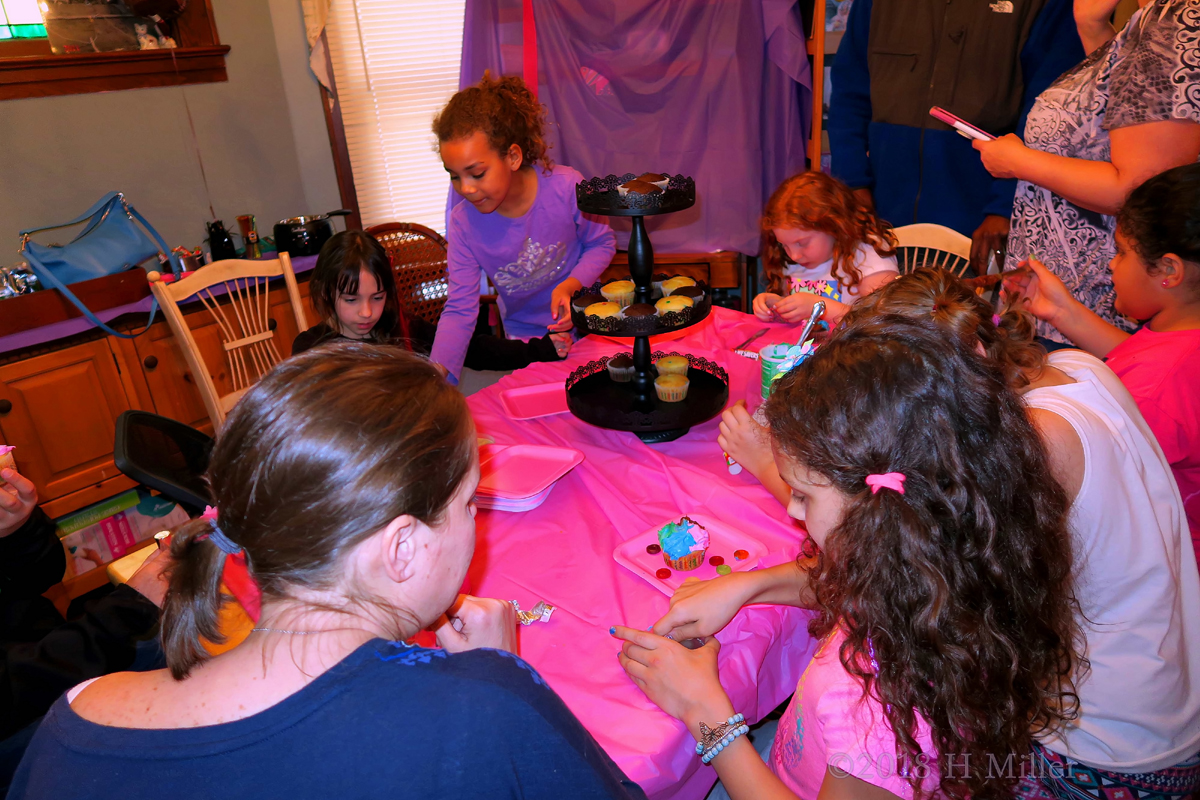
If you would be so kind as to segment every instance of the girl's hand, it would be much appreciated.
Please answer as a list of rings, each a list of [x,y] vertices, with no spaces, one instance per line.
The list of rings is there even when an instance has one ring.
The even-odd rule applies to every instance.
[[[29,518],[37,504],[38,497],[35,485],[13,469],[4,469],[0,476],[7,483],[0,486],[0,538],[7,536],[22,527]]]
[[[435,627],[437,642],[444,649],[452,653],[481,648],[499,649],[517,654],[517,614],[511,603],[493,598],[479,598],[467,595],[460,595],[458,600]]]
[[[569,354],[574,342],[573,338],[570,334],[564,333],[552,333],[548,336],[555,347],[557,355],[561,360]]]
[[[1022,170],[1030,152],[1021,139],[1014,134],[1008,134],[992,141],[973,140],[972,145],[981,155],[983,165],[993,177],[1004,179],[1022,177]]]
[[[573,294],[583,288],[582,284],[578,279],[571,277],[556,286],[552,293],[551,302],[551,315],[555,323],[547,327],[550,332],[561,332],[569,330],[574,326],[571,317],[571,298]]]
[[[773,293],[761,293],[755,296],[752,305],[752,310],[755,316],[760,320],[764,322],[772,322],[777,320],[771,307],[781,299],[780,295]]]
[[[809,292],[797,292],[780,300],[773,309],[777,317],[783,321],[792,324],[799,324],[805,322],[811,316],[814,305],[817,301],[823,299]],[[830,301],[826,301],[827,307],[831,305]]]
[[[1028,269],[1028,273],[1005,279],[1003,288],[1007,294],[1016,297],[1032,315],[1057,327],[1056,323],[1060,315],[1076,302],[1070,291],[1061,280],[1036,259],[1031,258],[1022,262],[1019,266]]]
[[[653,632],[662,636],[671,635],[675,640],[709,637],[724,629],[753,594],[755,589],[753,576],[748,573],[734,572],[714,579],[702,581],[695,578],[687,578],[670,599],[670,610],[653,625]]]
[[[701,719],[711,724],[722,722],[735,712],[719,681],[717,662],[720,644],[712,637],[701,647],[693,651],[674,641],[648,632],[617,626],[612,634],[625,642],[618,656],[621,665],[632,680],[643,690],[647,697],[664,711],[695,729]]]
[[[723,451],[761,480],[760,474],[766,469],[777,470],[774,459],[767,430],[752,418],[748,411],[744,400],[740,400],[722,412],[719,428],[718,442]]]

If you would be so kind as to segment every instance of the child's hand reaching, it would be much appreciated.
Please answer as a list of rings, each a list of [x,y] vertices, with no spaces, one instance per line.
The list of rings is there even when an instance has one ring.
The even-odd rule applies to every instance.
[[[695,578],[689,578],[671,595],[669,612],[658,620],[651,631],[663,636],[670,636],[677,641],[689,638],[705,638],[714,635],[725,627],[752,596],[755,590],[753,576],[739,571],[715,579],[702,581]]]
[[[555,320],[554,324],[548,326],[548,330],[554,333],[570,330],[573,326],[571,315],[571,298],[573,294],[583,288],[582,284],[578,279],[571,277],[556,286],[552,293],[551,302],[551,316]]]
[[[753,298],[752,309],[755,316],[760,320],[764,322],[769,322],[776,321],[776,317],[773,310],[774,305],[781,299],[780,295],[773,293],[760,293]]]
[[[648,632],[617,626],[609,631],[624,643],[617,658],[628,675],[644,692],[649,699],[670,715],[696,729],[699,721],[721,722],[735,712],[719,680],[717,662],[720,644],[712,637],[700,648],[689,650],[677,642]]]
[[[572,336],[568,333],[551,333],[549,337],[555,348],[557,354],[560,359],[565,358],[569,353],[574,342]]]
[[[1003,286],[1005,293],[1019,298],[1023,301],[1025,309],[1038,319],[1057,326],[1058,317],[1076,301],[1070,291],[1060,279],[1033,257],[1021,262],[1020,266],[1029,271],[1005,279]]]
[[[726,453],[748,471],[786,508],[790,501],[791,490],[781,476],[775,462],[767,430],[753,419],[747,410],[745,402],[740,400],[722,413],[719,429],[718,443]]]

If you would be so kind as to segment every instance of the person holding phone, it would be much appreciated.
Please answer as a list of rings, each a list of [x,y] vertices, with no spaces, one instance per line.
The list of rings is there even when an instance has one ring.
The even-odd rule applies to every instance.
[[[989,177],[966,141],[951,127],[928,116],[931,106],[939,106],[993,135],[1021,131],[1033,99],[1057,77],[1084,57],[1068,0],[1003,0],[975,3],[947,3],[942,0],[855,0],[833,67],[828,126],[833,175],[855,189],[862,202],[872,206],[879,217],[896,226],[920,222],[942,224],[972,238],[971,262],[982,275],[993,252],[1004,247],[1017,182]]]
[[[1196,0],[1139,0],[1139,9],[1118,34],[1109,21],[1119,0],[1076,0],[1075,13],[1079,34],[1091,55],[1039,95],[1029,115],[1024,140],[1011,134],[990,142],[973,141],[987,170],[997,179],[1018,179],[1006,268],[1035,257],[1064,282],[1074,298],[1110,324],[1131,333],[1139,321],[1123,316],[1115,307],[1116,295],[1108,265],[1116,253],[1115,214],[1132,190],[1151,177],[1173,167],[1195,162],[1200,156],[1200,64],[1195,57],[1200,25]],[[1038,321],[1038,335],[1050,342],[1070,346],[1075,342],[1046,321]]]

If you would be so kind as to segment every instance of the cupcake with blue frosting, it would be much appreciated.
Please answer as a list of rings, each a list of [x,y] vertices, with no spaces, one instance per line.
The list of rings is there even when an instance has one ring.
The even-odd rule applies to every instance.
[[[709,534],[700,524],[685,516],[678,521],[664,525],[657,534],[663,557],[668,566],[677,571],[690,571],[699,568],[704,562],[706,551],[709,545]]]

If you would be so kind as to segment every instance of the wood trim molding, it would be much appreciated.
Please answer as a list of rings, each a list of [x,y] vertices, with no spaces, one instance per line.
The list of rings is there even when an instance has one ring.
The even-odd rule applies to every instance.
[[[159,86],[168,86],[227,81],[225,55],[231,50],[227,44],[166,50],[126,51],[69,55],[47,55],[0,59],[0,100],[53,96]]]
[[[347,229],[361,230],[363,226],[353,176],[353,172],[340,105],[336,95],[336,86],[326,33],[322,30],[321,41],[325,52],[326,72],[333,86],[331,91],[322,85],[320,90],[331,147],[342,207],[351,210],[352,214],[346,218]]]

